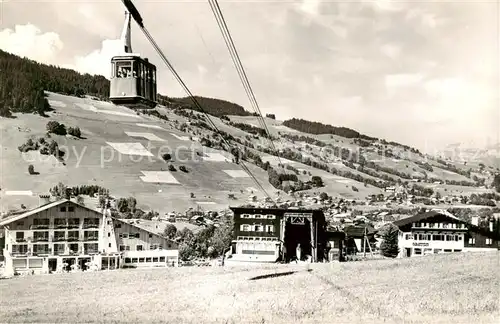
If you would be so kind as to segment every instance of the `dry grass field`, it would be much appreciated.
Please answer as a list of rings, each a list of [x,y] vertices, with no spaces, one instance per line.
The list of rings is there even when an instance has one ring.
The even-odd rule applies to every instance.
[[[104,272],[35,276],[0,281],[0,318],[2,322],[115,322],[222,323],[363,323],[367,322],[414,323],[494,323],[499,314],[499,252],[428,256],[421,258],[344,263],[300,265],[274,265],[246,267],[149,269],[145,270],[124,270]],[[277,274],[273,277],[259,277],[271,274]]]

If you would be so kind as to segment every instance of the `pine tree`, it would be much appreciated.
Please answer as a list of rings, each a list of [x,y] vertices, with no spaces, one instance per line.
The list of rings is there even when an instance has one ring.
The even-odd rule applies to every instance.
[[[399,253],[398,240],[398,234],[399,230],[396,226],[392,225],[390,225],[387,229],[383,235],[383,240],[380,246],[380,250],[382,255],[386,257],[390,257],[393,258],[397,257]]]

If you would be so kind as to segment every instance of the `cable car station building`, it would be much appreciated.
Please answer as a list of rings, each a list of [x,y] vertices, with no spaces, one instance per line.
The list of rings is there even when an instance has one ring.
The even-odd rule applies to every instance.
[[[231,250],[231,260],[236,261],[259,262],[271,262],[282,261],[289,262],[297,259],[304,260],[308,257],[314,262],[323,261],[326,244],[326,227],[325,216],[321,210],[315,210],[251,208],[230,208],[234,213],[234,235]]]

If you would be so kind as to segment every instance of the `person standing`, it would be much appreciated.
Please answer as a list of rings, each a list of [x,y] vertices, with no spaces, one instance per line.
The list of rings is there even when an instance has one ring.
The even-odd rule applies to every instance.
[[[296,254],[297,262],[301,260],[301,247],[299,242],[296,249]]]

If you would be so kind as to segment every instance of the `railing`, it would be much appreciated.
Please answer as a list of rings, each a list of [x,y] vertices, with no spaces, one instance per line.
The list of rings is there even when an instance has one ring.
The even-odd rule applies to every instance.
[[[83,226],[84,229],[93,228],[98,228],[99,226],[98,224],[90,223],[84,223]]]
[[[24,238],[16,238],[15,241],[17,243],[21,243],[26,242],[28,241]]]
[[[49,229],[49,224],[39,224],[37,225],[30,225],[30,229],[34,230],[45,229]]]
[[[49,238],[47,237],[35,237],[34,239],[33,237],[33,242],[48,242],[49,240]]]
[[[98,236],[87,236],[89,237],[85,237],[84,240],[87,241],[95,241],[99,240]]]
[[[65,236],[62,236],[58,237],[53,237],[53,240],[51,241],[55,242],[66,241],[66,237]]]
[[[67,227],[69,229],[79,228],[80,226],[80,224],[68,224]]]
[[[55,224],[54,227],[56,229],[63,229],[68,228],[68,224]]]
[[[75,237],[71,236],[73,237],[69,237],[68,236],[67,241],[71,242],[78,241],[81,239],[79,237]]]

